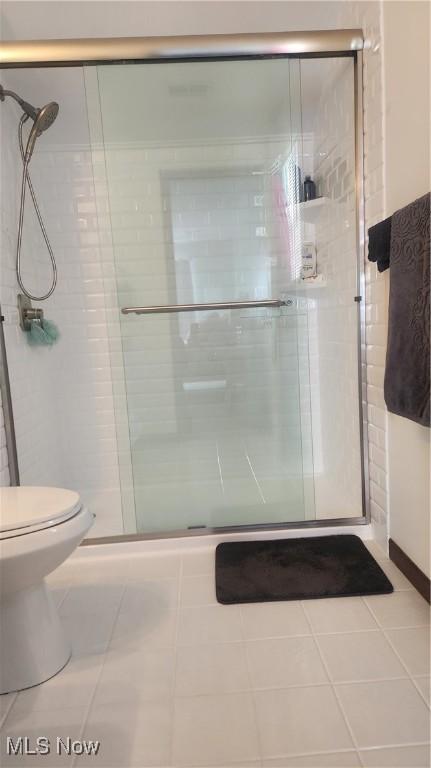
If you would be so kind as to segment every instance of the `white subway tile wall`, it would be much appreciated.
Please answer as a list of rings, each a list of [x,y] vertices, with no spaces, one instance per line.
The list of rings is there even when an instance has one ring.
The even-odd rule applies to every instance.
[[[366,323],[366,364],[368,433],[370,489],[369,501],[374,534],[383,547],[387,546],[389,521],[388,472],[386,443],[387,437],[387,413],[384,401],[383,386],[387,336],[388,296],[388,272],[379,273],[375,264],[366,260],[365,275]],[[384,140],[382,46],[381,47],[382,7],[381,2],[363,2],[351,4],[340,3],[339,27],[357,27],[362,29],[369,44],[363,53],[364,65],[363,90],[364,128],[365,203],[365,231],[389,214],[385,209],[384,180]],[[366,256],[368,243],[366,237],[365,242]]]
[[[362,511],[361,456],[359,419],[358,344],[358,306],[354,299],[357,294],[357,252],[356,219],[354,78],[352,59],[328,59],[319,62],[319,67],[325,71],[324,85],[318,103],[314,105],[314,178],[318,193],[325,201],[321,214],[317,216],[315,226],[318,272],[324,281],[323,285],[309,291],[314,300],[309,312],[311,354],[310,359],[311,391],[315,464],[316,518],[361,517]],[[303,77],[310,77],[316,64],[315,59],[301,62]]]
[[[17,305],[18,288],[15,273],[15,255],[21,164],[16,137],[18,114],[12,103],[6,102],[1,111],[2,129],[2,185],[1,226],[2,246],[0,294],[11,384],[21,483],[28,485],[54,485],[78,490],[83,500],[98,516],[92,535],[109,535],[123,532],[122,510],[106,298],[105,276],[110,274],[109,254],[105,261],[103,232],[99,226],[96,207],[96,191],[90,147],[37,146],[30,168],[39,203],[58,263],[58,284],[54,295],[42,304],[46,317],[57,324],[61,337],[53,347],[29,347],[26,336],[19,328]],[[49,259],[32,206],[31,197],[27,195],[23,243],[23,273],[27,287],[36,293],[45,291],[51,280]]]

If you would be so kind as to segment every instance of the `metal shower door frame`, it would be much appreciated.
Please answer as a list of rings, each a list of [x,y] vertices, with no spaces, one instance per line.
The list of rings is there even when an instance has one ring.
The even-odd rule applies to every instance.
[[[167,534],[136,534],[102,538],[100,542],[211,534],[219,531],[234,532],[354,525],[370,523],[368,446],[367,439],[367,391],[365,320],[365,258],[363,100],[363,59],[364,37],[361,29],[303,32],[259,33],[136,38],[99,38],[0,42],[0,69],[105,65],[113,64],[154,63],[190,61],[209,61],[242,59],[352,57],[354,62],[355,146],[356,185],[357,295],[358,331],[357,335],[358,357],[358,397],[361,457],[362,505],[363,513],[361,517],[305,521],[293,523],[207,528],[198,532],[172,531]],[[19,484],[19,476],[10,387],[3,331],[0,327],[0,385],[5,413],[8,455],[12,484]],[[96,543],[100,539],[89,539],[88,543]]]

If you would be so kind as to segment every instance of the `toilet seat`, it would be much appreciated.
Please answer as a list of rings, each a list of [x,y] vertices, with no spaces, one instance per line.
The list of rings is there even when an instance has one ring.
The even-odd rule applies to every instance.
[[[28,534],[37,531],[53,527],[66,521],[78,514],[82,507],[82,503],[78,494],[72,491],[48,487],[19,487],[0,487],[0,540]]]

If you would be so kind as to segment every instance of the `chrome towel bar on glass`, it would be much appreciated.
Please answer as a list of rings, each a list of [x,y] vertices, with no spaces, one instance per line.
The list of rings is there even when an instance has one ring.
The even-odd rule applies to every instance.
[[[169,305],[138,307],[126,307],[121,310],[122,314],[155,314],[213,310],[240,309],[262,307],[274,308],[286,306],[291,306],[292,300],[271,299],[266,300],[256,300],[197,304]]]

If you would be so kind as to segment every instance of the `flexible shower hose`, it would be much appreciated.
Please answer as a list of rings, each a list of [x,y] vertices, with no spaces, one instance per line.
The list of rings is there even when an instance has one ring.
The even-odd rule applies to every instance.
[[[46,231],[28,169],[30,158],[23,145],[22,128],[28,117],[25,113],[20,120],[18,130],[19,144],[23,165],[18,232],[16,259],[16,274],[18,283],[24,295],[31,300],[40,301],[48,299],[54,291],[57,283],[57,267],[53,251]],[[38,220],[47,248],[50,257],[52,269],[52,282],[49,290],[42,296],[33,295],[26,289],[21,276],[21,253],[23,229],[26,188],[28,184],[34,207]]]

